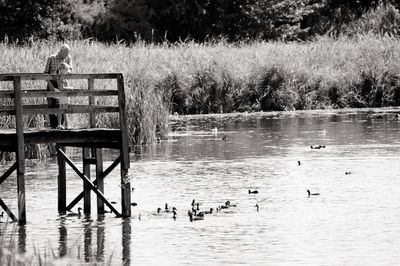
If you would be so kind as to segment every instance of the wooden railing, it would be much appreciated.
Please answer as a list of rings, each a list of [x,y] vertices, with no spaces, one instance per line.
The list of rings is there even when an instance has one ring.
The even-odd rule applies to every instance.
[[[124,91],[123,78],[122,74],[79,74],[53,75],[38,73],[19,73],[17,74],[0,74],[0,81],[12,81],[14,86],[14,90],[0,90],[0,99],[14,98],[14,105],[0,106],[0,115],[16,115],[18,120],[19,112],[21,115],[42,114],[56,114],[79,113],[91,113],[91,119],[93,119],[95,113],[108,112],[120,112],[121,116],[126,116],[120,111],[121,107],[125,110],[124,97]],[[63,79],[73,80],[82,79],[87,79],[88,89],[60,89],[60,91],[47,91],[46,85],[40,84],[44,89],[24,90],[22,85],[22,81],[33,80],[61,80]],[[89,104],[69,104],[65,106],[55,108],[51,108],[46,104],[23,104],[22,98],[41,98],[52,97],[56,98],[71,97],[89,97]],[[94,90],[94,79],[116,79],[118,90]],[[118,105],[112,106],[96,105],[95,96],[118,96]],[[91,121],[92,126],[95,121]]]
[[[120,163],[121,179],[121,200],[122,210],[121,215],[106,199],[102,193],[102,180],[111,170],[102,171],[102,161],[101,148],[94,150],[82,145],[84,170],[80,172],[65,154],[62,148],[57,146],[59,170],[58,181],[59,185],[58,192],[59,199],[58,203],[59,213],[66,213],[66,178],[65,163],[69,163],[84,181],[84,213],[90,213],[90,190],[94,191],[98,196],[100,203],[98,203],[99,213],[104,211],[103,203],[107,204],[114,213],[125,217],[130,217],[130,183],[128,178],[129,160],[129,144],[126,111],[125,93],[123,75],[119,73],[99,74],[78,74],[52,75],[40,73],[13,73],[9,74],[0,74],[0,82],[13,82],[13,90],[4,90],[0,88],[0,97],[4,104],[0,106],[0,115],[10,115],[15,116],[16,141],[17,145],[13,150],[16,154],[16,162],[0,178],[0,184],[16,169],[17,175],[19,222],[24,224],[26,220],[25,191],[25,183],[24,179],[25,169],[25,152],[24,115],[45,114],[52,114],[89,113],[89,127],[96,128],[96,113],[109,112],[119,112],[119,127],[120,133],[118,138],[120,155],[112,165]],[[87,89],[59,89],[59,91],[48,91],[45,82],[41,84],[42,89],[23,89],[23,81],[34,81],[63,80],[61,79],[76,80],[87,80]],[[67,97],[88,97],[88,104],[70,104],[60,107],[50,107],[44,103],[48,97],[58,98]],[[95,90],[93,82],[97,79],[107,79],[116,80],[116,90]],[[114,96],[118,97],[117,105],[108,106],[95,104],[97,96]],[[90,164],[93,164],[93,155],[96,167],[97,187],[90,180]],[[15,221],[15,217],[0,198],[0,204]],[[23,101],[27,98],[41,98],[45,99],[38,104],[33,101]],[[38,134],[44,134],[45,130],[38,130]],[[56,134],[58,130],[50,132]],[[52,141],[48,138],[47,143]],[[61,146],[66,145],[61,142]]]

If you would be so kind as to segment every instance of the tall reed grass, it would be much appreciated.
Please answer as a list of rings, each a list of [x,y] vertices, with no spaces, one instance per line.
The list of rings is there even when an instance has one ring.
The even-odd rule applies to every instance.
[[[81,41],[71,42],[74,69],[76,73],[122,72],[125,78],[130,134],[133,144],[150,143],[160,136],[165,136],[168,129],[168,115],[172,113],[183,114],[193,114],[247,111],[292,110],[355,107],[379,107],[400,105],[400,58],[399,39],[385,35],[372,34],[334,38],[326,37],[318,37],[313,42],[292,43],[256,41],[251,43],[227,43],[223,41],[204,43],[187,42],[183,43],[154,45],[142,43],[129,46],[125,45],[110,45],[94,42],[88,43]],[[0,43],[0,54],[3,62],[0,66],[0,73],[19,72],[42,72],[46,58],[50,54],[58,50],[60,43],[51,43],[41,42],[28,47],[23,47],[5,43]],[[115,121],[115,117],[102,117],[102,125],[111,126]],[[2,118],[2,127],[9,127],[9,118]],[[42,125],[43,121],[39,118],[35,118],[37,124]],[[109,84],[97,85],[105,87]]]

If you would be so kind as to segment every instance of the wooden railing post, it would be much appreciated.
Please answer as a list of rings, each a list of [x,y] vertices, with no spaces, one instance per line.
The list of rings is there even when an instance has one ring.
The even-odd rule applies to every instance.
[[[96,127],[96,114],[92,112],[90,112],[89,117],[90,127],[92,128]],[[93,91],[94,89],[94,80],[95,79],[92,78],[88,79],[88,89],[89,91]],[[95,101],[95,97],[92,95],[90,96],[89,97],[89,105],[92,106],[96,105]]]
[[[126,109],[126,104],[124,83],[123,74],[118,74],[117,80],[118,92],[119,114],[119,118],[121,134],[121,146],[120,150],[121,162],[121,193],[122,217],[131,217],[131,211],[130,207],[131,201],[131,192],[130,177],[128,176],[129,164],[129,142],[127,122]]]
[[[19,221],[20,224],[24,224],[26,221],[26,210],[25,187],[25,151],[24,134],[23,107],[21,91],[21,76],[13,76],[14,96],[15,116],[16,124],[17,146],[16,154],[17,168],[17,177],[18,199]]]

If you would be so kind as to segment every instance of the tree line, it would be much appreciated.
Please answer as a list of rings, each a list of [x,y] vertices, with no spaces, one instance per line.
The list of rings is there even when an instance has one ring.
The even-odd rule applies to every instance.
[[[138,41],[155,42],[171,42],[193,40],[203,42],[222,38],[229,41],[253,40],[253,39],[290,41],[295,40],[308,40],[316,35],[329,34],[334,35],[340,33],[343,26],[362,17],[368,10],[383,4],[390,4],[395,11],[395,23],[400,22],[398,10],[400,6],[399,1],[345,0],[161,0],[19,0],[0,0],[0,40],[23,43],[38,39],[63,40],[94,38],[99,41],[110,42],[116,42],[125,41],[129,43]],[[392,33],[397,34],[398,24]]]

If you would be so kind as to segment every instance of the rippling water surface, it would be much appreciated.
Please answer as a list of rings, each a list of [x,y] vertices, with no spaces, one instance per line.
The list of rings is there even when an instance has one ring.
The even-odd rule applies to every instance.
[[[29,166],[26,178],[27,202],[27,226],[0,223],[0,240],[5,247],[14,242],[17,249],[31,255],[37,250],[49,250],[57,254],[70,254],[70,258],[83,262],[98,260],[115,265],[125,264],[142,265],[397,265],[400,260],[398,249],[400,245],[400,192],[400,123],[395,110],[374,109],[358,111],[351,110],[336,112],[295,112],[181,117],[171,119],[169,140],[155,145],[136,147],[137,153],[131,155],[132,186],[136,188],[131,197],[139,205],[132,208],[132,219],[120,219],[109,213],[103,218],[96,217],[94,204],[91,217],[59,217],[57,213],[57,167],[54,160],[38,165]],[[200,210],[215,208],[228,200],[238,206],[207,216],[204,220],[190,222],[187,213],[193,199],[200,203]],[[0,197],[16,211],[16,181],[13,175],[0,186]],[[120,201],[119,171],[115,170],[105,181],[105,196],[112,201]],[[81,191],[82,181],[69,170],[67,189],[69,202]],[[171,213],[153,215],[158,207],[164,208],[165,203],[178,209],[178,218],[174,220]],[[307,189],[321,194],[307,197]],[[310,149],[315,145],[325,145],[325,149]],[[259,190],[259,194],[248,194],[248,189]]]

